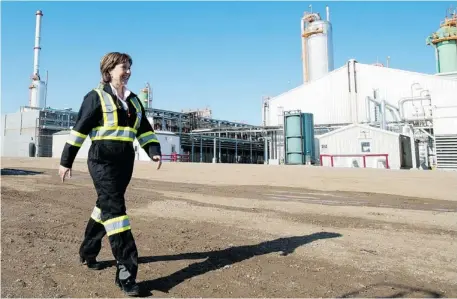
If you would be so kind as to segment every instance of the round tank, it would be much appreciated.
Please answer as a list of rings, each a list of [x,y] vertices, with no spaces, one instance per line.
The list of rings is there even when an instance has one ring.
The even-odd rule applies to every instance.
[[[436,44],[437,58],[438,61],[437,66],[437,71],[440,73],[453,72],[457,71],[457,27],[442,27],[437,32],[439,36],[446,37],[456,38],[452,40],[445,40],[440,42]]]
[[[322,31],[322,33],[317,33],[310,35],[306,40],[307,44],[308,74],[309,81],[316,80],[324,76],[333,70],[332,40],[332,32],[331,23],[321,20],[309,24],[306,31],[313,32],[318,32]]]
[[[302,39],[302,53],[304,82],[316,80],[326,75],[334,69],[333,48],[333,39],[332,26],[329,20],[329,14],[327,9],[327,20],[323,20],[318,13],[310,13],[306,12],[302,19],[301,25]]]
[[[44,81],[34,80],[29,88],[30,90],[30,104],[29,102],[30,107],[41,108],[44,103],[46,90],[46,85]]]
[[[426,42],[427,45],[435,45],[436,65],[436,69],[438,73],[457,72],[457,15],[455,13],[451,16],[445,18],[440,27],[436,32],[427,37]]]
[[[311,113],[304,113],[302,114],[303,122],[303,151],[305,158],[305,164],[311,164],[314,162],[315,158],[315,152],[314,131],[314,127],[313,114]]]
[[[303,145],[302,141],[301,124],[301,114],[293,114],[291,115],[286,115],[284,121],[286,149],[286,158],[287,164],[303,164],[303,154],[302,156],[303,151],[302,147]]]

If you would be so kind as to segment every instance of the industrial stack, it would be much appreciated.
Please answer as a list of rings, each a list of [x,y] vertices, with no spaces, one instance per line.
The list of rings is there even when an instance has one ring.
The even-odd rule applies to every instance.
[[[319,13],[305,12],[301,20],[302,53],[303,73],[303,79],[304,83],[319,79],[333,70],[334,68],[332,32],[332,26],[330,22],[330,17],[329,8],[327,5],[326,10],[326,20],[322,19]]]

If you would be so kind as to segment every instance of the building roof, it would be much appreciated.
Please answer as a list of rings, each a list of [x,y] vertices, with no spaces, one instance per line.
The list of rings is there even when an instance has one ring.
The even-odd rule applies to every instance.
[[[385,72],[391,72],[416,76],[419,76],[425,78],[429,78],[436,79],[444,81],[449,81],[453,82],[457,81],[457,72],[453,72],[445,74],[430,74],[411,71],[387,67],[382,67],[370,64],[361,63],[355,60],[358,65],[362,65],[366,67],[371,70]],[[339,67],[331,71],[324,76],[318,79],[309,82],[303,83],[293,88],[270,98],[270,102],[278,99],[287,94],[292,93],[297,90],[308,87],[310,85],[314,85],[314,83],[327,79],[330,76],[346,70],[348,65],[346,61],[346,63]]]
[[[399,137],[397,136],[403,135],[398,133],[370,126],[362,124],[350,124],[350,125],[340,128],[324,134],[315,137],[319,139],[324,138],[350,129],[357,128],[361,128],[385,134]]]

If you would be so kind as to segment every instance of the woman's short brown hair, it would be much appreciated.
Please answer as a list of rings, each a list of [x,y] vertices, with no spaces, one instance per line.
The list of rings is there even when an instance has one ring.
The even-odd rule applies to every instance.
[[[102,79],[103,83],[107,83],[111,82],[111,77],[109,73],[112,70],[119,64],[126,63],[128,62],[131,66],[132,64],[132,60],[131,56],[125,53],[113,52],[107,53],[109,54],[104,55],[100,62],[100,70],[102,77]]]

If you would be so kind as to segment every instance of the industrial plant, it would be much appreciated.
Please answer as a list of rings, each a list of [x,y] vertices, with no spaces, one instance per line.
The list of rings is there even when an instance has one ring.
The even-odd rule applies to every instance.
[[[263,98],[261,108],[262,124],[256,125],[213,119],[209,109],[197,110],[168,111],[154,108],[152,101],[152,88],[148,82],[137,94],[162,145],[164,157],[175,155],[175,161],[185,162],[279,164],[296,165],[398,169],[430,169],[457,170],[457,15],[455,11],[449,13],[436,31],[424,40],[435,51],[437,73],[433,75],[405,71],[378,64],[362,64],[353,58],[335,70],[333,55],[333,38],[329,7],[326,7],[325,19],[317,12],[305,12],[300,22],[301,32],[303,84],[293,89],[276,96]],[[42,12],[37,10],[34,56],[34,64],[29,104],[21,107],[19,112],[2,115],[1,125],[2,137],[1,156],[44,157],[59,157],[77,116],[77,112],[46,107],[47,82],[41,79],[39,64]],[[86,158],[91,141],[86,139],[76,158]],[[135,144],[138,160],[149,160],[148,156]]]

